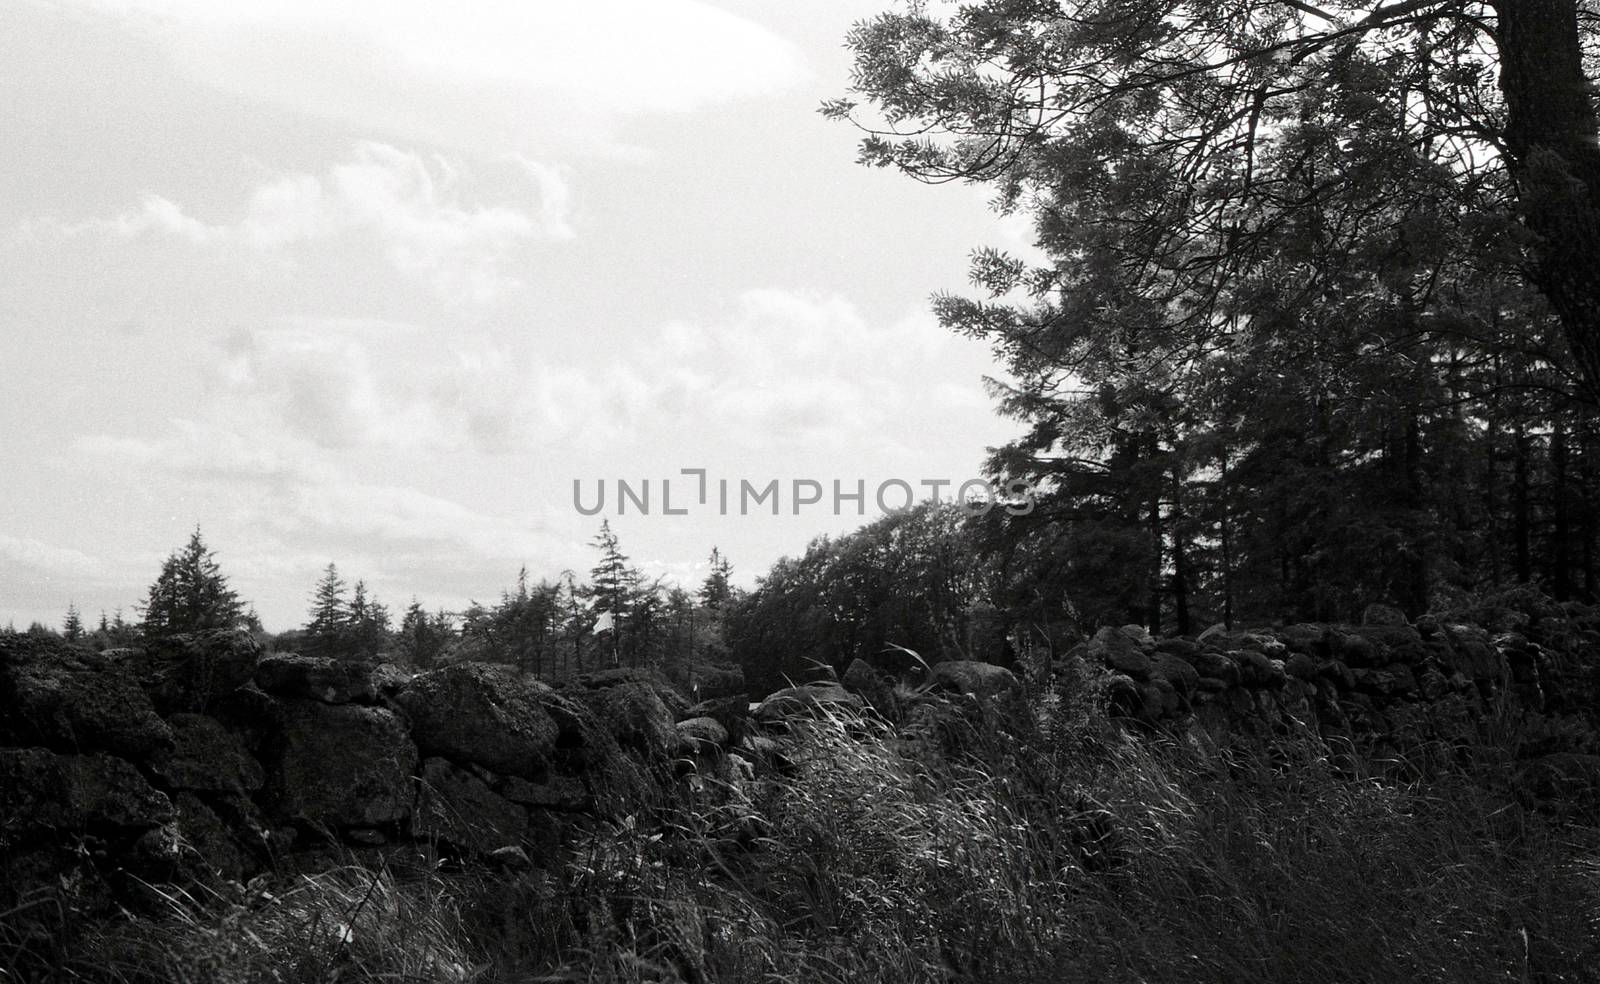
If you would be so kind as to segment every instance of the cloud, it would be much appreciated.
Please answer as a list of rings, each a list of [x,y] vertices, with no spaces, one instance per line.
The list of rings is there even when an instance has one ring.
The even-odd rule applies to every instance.
[[[713,447],[759,455],[773,447],[882,449],[924,437],[922,422],[945,415],[982,412],[987,405],[978,377],[989,365],[983,346],[952,338],[922,315],[884,325],[873,324],[843,298],[759,288],[739,295],[725,316],[700,322],[669,321],[594,347],[580,338],[541,334],[538,350],[524,339],[470,332],[437,333],[413,326],[342,320],[296,319],[238,333],[229,340],[217,376],[224,399],[244,419],[263,420],[321,449],[443,453],[465,451],[494,455],[553,451],[570,457],[583,447]]]
[[[514,160],[532,201],[509,204],[470,205],[465,202],[459,168],[444,157],[428,158],[381,143],[357,143],[351,160],[331,167],[324,175],[289,173],[268,179],[249,194],[242,217],[230,223],[207,222],[189,214],[181,205],[156,194],[145,195],[139,206],[113,218],[71,222],[48,218],[25,221],[20,231],[26,237],[48,232],[66,236],[93,234],[126,241],[152,235],[170,237],[201,246],[231,245],[263,252],[281,252],[299,246],[355,236],[373,244],[394,270],[424,283],[445,296],[485,303],[519,282],[505,271],[517,250],[533,242],[572,238],[570,189],[559,167],[518,157]]]
[[[110,15],[158,45],[189,76],[225,92],[371,128],[389,128],[415,139],[480,149],[484,125],[523,150],[585,141],[595,146],[610,144],[623,120],[643,114],[678,113],[787,89],[807,75],[797,47],[755,23],[697,0],[592,0],[583,4],[490,0],[443,5],[429,0],[232,0],[76,0],[79,8]]]

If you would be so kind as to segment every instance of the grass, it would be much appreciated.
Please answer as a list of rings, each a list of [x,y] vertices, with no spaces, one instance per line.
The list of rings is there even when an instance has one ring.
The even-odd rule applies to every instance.
[[[685,784],[679,800],[596,827],[544,872],[500,874],[420,864],[403,871],[350,866],[280,884],[168,897],[165,916],[118,923],[97,933],[76,960],[73,979],[105,981],[342,981],[1035,982],[1511,982],[1600,981],[1600,835],[1594,826],[1527,812],[1488,768],[1403,767],[1310,737],[1261,748],[1123,733],[1092,710],[1058,703],[1047,729],[996,722],[956,704],[913,713],[902,728],[868,715],[832,713],[794,724],[786,773],[753,783],[726,769]]]

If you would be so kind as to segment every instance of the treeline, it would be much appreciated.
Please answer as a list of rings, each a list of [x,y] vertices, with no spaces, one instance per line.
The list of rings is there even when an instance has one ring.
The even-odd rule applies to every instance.
[[[695,592],[644,575],[621,550],[619,540],[606,521],[593,543],[601,556],[585,580],[568,571],[556,580],[531,581],[525,566],[494,604],[472,602],[462,611],[427,610],[414,598],[397,619],[388,605],[373,596],[363,579],[348,584],[335,563],[330,563],[312,591],[305,625],[275,635],[267,633],[256,616],[233,591],[198,529],[166,562],[138,608],[139,622],[101,615],[99,627],[86,628],[76,606],[71,604],[59,631],[35,622],[27,633],[58,636],[99,649],[136,645],[149,638],[219,629],[247,629],[273,650],[357,661],[387,661],[419,671],[462,659],[500,663],[548,680],[617,667],[651,667],[690,688],[713,681],[724,691],[737,676],[724,636],[725,617],[741,595],[729,581],[733,566],[713,547],[707,576]]]

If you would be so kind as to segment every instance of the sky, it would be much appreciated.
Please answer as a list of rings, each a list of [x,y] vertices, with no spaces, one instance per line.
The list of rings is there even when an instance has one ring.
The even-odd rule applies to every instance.
[[[0,327],[0,623],[58,625],[70,603],[90,622],[119,608],[130,621],[162,563],[198,525],[233,587],[275,632],[303,624],[313,586],[328,562],[397,612],[415,599],[431,610],[495,601],[524,565],[533,579],[589,570],[602,518],[647,575],[696,586],[716,545],[744,585],[818,534],[854,529],[931,485],[979,478],[986,448],[1007,442],[1018,426],[995,416],[981,378],[998,370],[984,344],[941,330],[928,310],[932,292],[964,289],[971,249],[1025,247],[1026,229],[989,211],[984,188],[930,185],[856,164],[856,132],[815,112],[848,86],[847,29],[894,0],[594,0],[581,4],[526,0],[3,0],[0,29]]]

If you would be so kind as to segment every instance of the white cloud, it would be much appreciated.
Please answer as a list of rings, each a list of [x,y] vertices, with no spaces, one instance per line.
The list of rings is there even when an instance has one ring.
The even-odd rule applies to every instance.
[[[516,251],[530,243],[572,237],[570,188],[556,166],[517,158],[518,172],[526,182],[531,201],[503,204],[469,205],[463,200],[459,168],[441,156],[430,159],[380,143],[363,142],[356,145],[351,160],[331,167],[323,176],[292,172],[269,179],[250,192],[242,217],[232,222],[207,222],[188,214],[182,206],[158,195],[147,195],[138,207],[116,217],[75,222],[41,218],[23,223],[20,232],[27,237],[50,231],[63,236],[94,234],[125,240],[161,234],[204,246],[232,244],[270,253],[342,237],[360,237],[374,244],[392,268],[446,295],[484,303],[519,282],[505,271]]]
[[[112,14],[156,42],[190,76],[225,92],[370,127],[383,126],[422,140],[479,147],[483,123],[524,151],[579,139],[605,145],[622,119],[639,114],[686,111],[786,89],[805,77],[803,57],[795,46],[751,21],[697,0],[594,0],[581,4],[491,0],[449,5],[426,0],[130,0],[76,0],[81,8]]]

